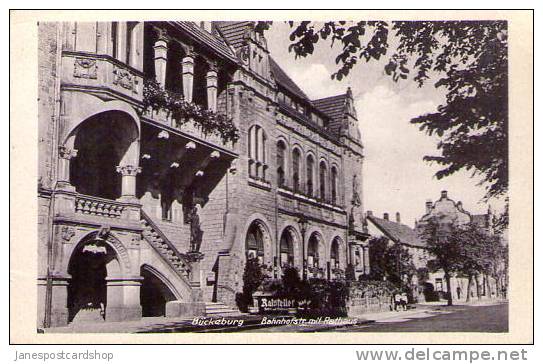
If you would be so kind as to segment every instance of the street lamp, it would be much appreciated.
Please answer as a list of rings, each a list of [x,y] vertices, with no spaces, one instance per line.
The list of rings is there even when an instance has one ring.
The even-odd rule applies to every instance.
[[[305,281],[307,280],[307,266],[305,248],[305,236],[307,228],[308,222],[307,218],[302,214],[300,214],[298,221],[299,224],[302,237],[302,280]]]

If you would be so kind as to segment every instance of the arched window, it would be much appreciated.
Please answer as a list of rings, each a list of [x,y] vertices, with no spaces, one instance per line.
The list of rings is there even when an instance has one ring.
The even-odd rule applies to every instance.
[[[320,192],[320,198],[323,200],[327,200],[326,191],[327,168],[326,165],[324,161],[321,161],[319,166]]]
[[[266,179],[266,171],[267,167],[266,160],[266,136],[263,129],[259,125],[254,125],[249,129],[248,138],[249,171],[249,176],[252,178],[259,179],[265,181]]]
[[[339,254],[339,242],[337,238],[333,240],[331,248],[330,257],[331,267],[334,268],[338,268],[340,267]]]
[[[280,263],[281,267],[288,266],[294,266],[294,252],[293,241],[291,233],[287,230],[284,230],[281,236],[280,243]]]
[[[247,233],[246,240],[247,258],[257,258],[262,265],[264,258],[264,238],[262,230],[258,224],[255,222],[251,224],[251,225]]]
[[[331,196],[332,202],[333,204],[337,204],[338,200],[337,187],[337,178],[338,180],[337,172],[337,168],[334,166],[332,166],[331,171]]]
[[[280,140],[277,144],[277,183],[278,187],[284,187],[285,185],[285,176],[286,164],[285,160],[286,150],[286,146],[284,142]]]
[[[307,161],[306,168],[307,166],[306,175],[306,192],[308,196],[313,196],[314,186],[313,182],[314,178],[314,160],[312,155],[308,155],[307,157]]]
[[[308,267],[312,267],[316,268],[320,267],[319,246],[319,240],[318,236],[314,232],[311,236],[308,243],[308,256],[307,261]]]
[[[299,192],[300,190],[300,163],[301,155],[299,149],[295,148],[293,151],[292,163],[293,165],[293,188],[295,192]]]

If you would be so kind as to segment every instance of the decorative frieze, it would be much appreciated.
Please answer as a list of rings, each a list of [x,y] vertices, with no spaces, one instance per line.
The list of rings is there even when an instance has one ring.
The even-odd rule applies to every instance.
[[[71,239],[75,234],[75,230],[73,227],[67,226],[62,226],[60,230],[60,236],[62,240],[63,243],[69,243]]]
[[[124,166],[117,166],[116,171],[122,175],[123,176],[135,176],[142,171],[141,167],[134,166],[130,165],[126,165]]]
[[[65,159],[69,160],[76,157],[78,151],[75,149],[71,149],[65,146],[60,146],[59,149],[59,156],[61,159]]]
[[[113,68],[113,76],[114,74],[113,83],[114,85],[118,85],[137,94],[137,89],[136,85],[137,81],[135,76],[128,70],[114,65]]]
[[[74,71],[73,76],[76,78],[97,79],[97,64],[95,59],[85,58],[75,58],[74,63]]]

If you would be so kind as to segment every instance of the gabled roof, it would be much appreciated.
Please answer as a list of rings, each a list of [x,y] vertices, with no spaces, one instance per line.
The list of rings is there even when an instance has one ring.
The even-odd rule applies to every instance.
[[[332,120],[329,127],[333,132],[338,132],[343,120],[345,113],[345,109],[347,94],[338,95],[314,100],[312,102],[315,107],[323,112],[329,116]]]
[[[250,21],[241,21],[237,22],[229,21],[215,21],[214,24],[215,28],[219,33],[226,41],[230,45],[236,49],[242,46],[244,39],[245,33],[254,22]]]
[[[424,242],[414,230],[408,226],[403,224],[379,218],[372,216],[367,216],[367,219],[371,221],[383,234],[392,240],[397,243],[409,245],[410,246],[423,248],[426,246]]]
[[[238,63],[238,59],[230,47],[226,43],[223,39],[204,30],[199,25],[194,22],[186,21],[175,21],[169,23],[179,28],[185,32],[194,39],[194,41],[201,43],[208,47],[212,51],[217,53],[221,56],[233,62]]]
[[[270,59],[270,65],[271,71],[277,83],[298,97],[309,102],[309,98],[307,96],[288,75],[282,69],[275,61],[271,56]]]

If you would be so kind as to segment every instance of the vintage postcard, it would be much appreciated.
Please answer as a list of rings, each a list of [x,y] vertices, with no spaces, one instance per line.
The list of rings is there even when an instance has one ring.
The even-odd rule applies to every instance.
[[[12,154],[11,333],[13,343],[195,343],[295,343],[530,343],[533,339],[533,244],[532,13],[528,11],[270,12],[265,20],[253,13],[172,11],[148,12],[38,12],[14,11],[11,15]]]

